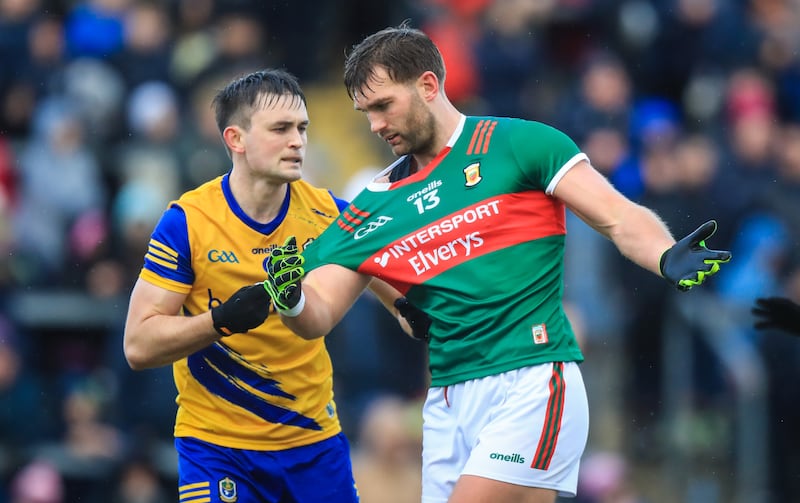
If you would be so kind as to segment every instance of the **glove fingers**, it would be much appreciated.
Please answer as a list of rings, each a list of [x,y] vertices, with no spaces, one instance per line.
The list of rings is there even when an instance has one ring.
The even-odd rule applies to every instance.
[[[297,282],[302,278],[303,274],[303,269],[290,269],[292,270],[280,271],[275,277],[275,281],[277,285],[286,285],[293,284]]]
[[[772,298],[763,299],[763,306],[769,308],[786,310],[784,311],[788,312],[792,312],[793,302],[787,298],[779,297],[770,297]]]
[[[720,263],[726,263],[730,261],[732,257],[732,253],[730,251],[720,250],[707,250],[706,254],[709,258],[703,259],[707,262],[710,261],[714,261]]]
[[[397,308],[400,314],[405,317],[408,312],[410,304],[406,297],[398,297],[394,302],[394,307]]]
[[[304,269],[298,265],[286,265],[271,271],[271,275],[276,278],[279,285],[287,281],[293,281],[301,279],[304,275]]]
[[[709,220],[703,224],[688,236],[691,246],[699,245],[698,244],[702,246],[702,242],[714,235],[717,229],[717,224],[715,220]]]
[[[301,271],[301,276],[304,275],[302,265],[304,261],[303,257],[298,255],[294,255],[269,261],[267,265],[270,275],[275,276],[279,276],[293,270],[297,270]]]
[[[708,260],[704,261],[705,266],[701,269],[685,276],[680,279],[677,286],[682,291],[686,291],[695,286],[702,284],[706,279],[706,278],[715,274],[721,269],[718,261]]]
[[[296,238],[295,236],[290,236],[285,242],[283,246],[283,248],[287,250],[291,250],[295,253],[297,251]]]
[[[775,323],[769,320],[762,320],[754,323],[754,328],[758,330],[762,330],[769,329],[776,327]]]

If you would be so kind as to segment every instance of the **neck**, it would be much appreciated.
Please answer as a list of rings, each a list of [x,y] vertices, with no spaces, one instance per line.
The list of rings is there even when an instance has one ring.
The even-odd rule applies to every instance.
[[[424,167],[429,163],[446,147],[448,142],[457,128],[462,116],[461,112],[447,100],[444,100],[433,108],[433,113],[435,120],[435,134],[431,147],[428,151],[418,153],[413,155],[413,162],[411,166],[411,173],[416,172],[420,167]]]
[[[288,188],[288,183],[282,183],[276,184],[265,179],[251,176],[247,174],[246,170],[238,170],[234,167],[230,174],[229,180],[231,191],[242,211],[255,221],[259,223],[267,223],[273,220],[278,214],[285,198]]]

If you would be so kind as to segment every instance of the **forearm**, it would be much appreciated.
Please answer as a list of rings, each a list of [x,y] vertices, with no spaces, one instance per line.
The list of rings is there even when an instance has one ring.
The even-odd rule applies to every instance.
[[[124,339],[124,351],[129,365],[135,370],[158,367],[172,363],[210,345],[221,337],[214,329],[210,311],[199,315],[190,317],[179,315],[154,315],[135,323],[129,321],[126,325]]]
[[[635,263],[661,277],[659,262],[662,254],[674,244],[675,240],[665,223],[650,209],[634,203],[630,203],[620,211],[618,221],[604,229],[597,229],[613,241],[620,253]]]
[[[313,285],[303,282],[302,289],[304,298],[304,306],[301,312],[295,316],[288,316],[281,314],[282,322],[296,334],[307,340],[313,340],[324,336],[328,334],[343,316],[343,312],[338,316],[333,312],[332,307],[318,291]]]
[[[396,318],[402,330],[411,337],[415,337],[413,329],[406,318],[400,312],[396,306],[395,302],[404,296],[399,291],[386,282],[373,277],[368,286],[369,290],[371,290],[390,314]]]
[[[327,335],[342,318],[367,286],[372,277],[354,272],[340,266],[330,264],[314,270],[305,276],[301,284],[304,300],[304,306],[301,312],[293,317],[281,315],[283,323],[301,337],[309,340],[318,338]]]
[[[395,301],[403,295],[396,289],[386,282],[376,278],[373,278],[368,285],[368,289],[373,292],[381,303],[393,316],[397,317],[399,313],[394,305]]]

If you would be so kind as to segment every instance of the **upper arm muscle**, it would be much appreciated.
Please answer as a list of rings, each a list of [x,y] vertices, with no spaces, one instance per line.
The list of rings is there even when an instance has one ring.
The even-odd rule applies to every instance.
[[[632,203],[614,188],[609,181],[586,161],[582,161],[567,172],[554,190],[554,196],[563,201],[566,206],[589,225],[609,238],[615,226],[619,224],[625,211]]]

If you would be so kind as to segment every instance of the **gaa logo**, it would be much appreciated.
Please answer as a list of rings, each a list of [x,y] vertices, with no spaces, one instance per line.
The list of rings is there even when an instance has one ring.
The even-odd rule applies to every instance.
[[[239,261],[235,254],[231,251],[222,251],[213,249],[208,252],[207,257],[210,262],[233,263],[239,263]]]
[[[360,227],[355,233],[353,238],[357,240],[362,238],[369,233],[374,231],[378,229],[387,223],[393,220],[390,216],[380,216],[376,219],[366,224],[366,226]]]

